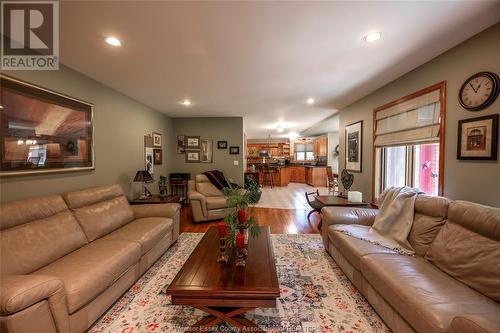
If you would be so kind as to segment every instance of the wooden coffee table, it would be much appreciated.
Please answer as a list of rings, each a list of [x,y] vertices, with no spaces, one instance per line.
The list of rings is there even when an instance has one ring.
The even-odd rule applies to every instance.
[[[225,322],[241,330],[246,330],[250,332],[263,332],[257,324],[245,318],[242,313],[261,307],[276,307],[276,300],[280,294],[274,256],[269,227],[260,227],[260,235],[254,238],[249,236],[248,253],[245,267],[236,267],[234,261],[234,254],[230,255],[228,263],[218,263],[217,258],[219,251],[219,240],[216,227],[211,226],[165,292],[172,297],[172,304],[192,306],[210,314],[192,326],[189,332],[206,332],[208,328],[212,327],[220,323]]]

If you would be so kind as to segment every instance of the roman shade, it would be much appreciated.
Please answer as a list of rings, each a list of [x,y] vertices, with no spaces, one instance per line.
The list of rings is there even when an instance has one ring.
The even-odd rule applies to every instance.
[[[295,146],[295,150],[296,152],[300,152],[313,151],[313,144],[311,143],[296,143]]]
[[[386,146],[407,145],[439,141],[440,117],[440,90],[438,89],[425,94],[376,112],[375,121],[376,121],[375,146],[380,147]]]

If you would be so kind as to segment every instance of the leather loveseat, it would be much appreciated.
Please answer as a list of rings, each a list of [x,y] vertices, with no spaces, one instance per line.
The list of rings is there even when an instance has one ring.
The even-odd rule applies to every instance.
[[[369,302],[390,328],[395,332],[422,332],[485,333],[500,332],[500,210],[464,201],[452,201],[442,197],[418,195],[415,205],[414,221],[408,240],[416,252],[415,256],[398,255],[391,250],[347,235],[333,229],[335,224],[348,224],[350,228],[360,228],[367,231],[377,215],[377,209],[337,207],[326,207],[322,209],[323,223],[322,235],[325,247],[346,275]]]
[[[202,174],[195,175],[195,180],[190,180],[188,183],[188,197],[192,212],[192,215],[195,222],[200,222],[212,220],[221,219],[228,214],[229,210],[223,192],[213,185],[207,177]]]
[[[85,331],[175,242],[179,234],[179,204],[163,204],[130,206],[119,185],[113,185],[57,195],[29,199],[3,204],[0,211],[1,288],[0,305],[0,331],[13,333],[24,332],[64,333]]]

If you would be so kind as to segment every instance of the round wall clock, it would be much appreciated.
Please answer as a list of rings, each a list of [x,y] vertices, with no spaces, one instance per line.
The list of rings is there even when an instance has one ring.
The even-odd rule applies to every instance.
[[[459,99],[461,106],[470,111],[479,111],[484,109],[493,103],[499,95],[500,85],[500,80],[497,74],[490,72],[481,72],[473,75],[464,82],[459,93]]]

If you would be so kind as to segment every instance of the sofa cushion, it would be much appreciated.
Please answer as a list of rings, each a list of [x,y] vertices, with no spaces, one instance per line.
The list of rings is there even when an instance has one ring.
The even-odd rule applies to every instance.
[[[339,231],[335,231],[334,226],[330,226],[328,231],[330,240],[332,244],[357,270],[360,270],[360,262],[362,257],[369,254],[382,253],[395,254],[395,252],[390,249],[362,240],[353,237]],[[350,228],[356,228],[367,233],[370,227],[361,225],[342,225],[342,227],[348,230]]]
[[[448,221],[438,234],[425,258],[448,274],[494,300],[500,303],[500,209],[493,208],[462,201],[456,201],[450,204]]]
[[[88,244],[81,248],[32,273],[53,276],[62,280],[65,286],[68,310],[71,315],[83,306],[88,303],[107,288],[132,266],[138,262],[141,254],[140,246],[137,242],[106,240],[101,239]]]
[[[443,197],[438,197],[422,194],[417,197],[415,204],[415,208],[414,220],[408,239],[416,254],[422,256],[429,250],[431,244],[435,238],[439,231],[446,221],[450,200]]]
[[[68,207],[60,195],[54,195],[48,196],[27,199],[5,203],[2,204],[0,208],[0,230],[4,230],[10,228],[29,222],[46,218],[68,210]]]
[[[211,183],[209,181],[207,182],[200,182],[196,183],[196,191],[200,193],[207,197],[224,197],[224,195],[222,191],[221,191]]]
[[[208,197],[206,198],[207,208],[209,210],[226,208],[228,207],[225,197]]]
[[[22,224],[15,227],[4,230],[0,233],[0,246],[2,274],[25,274],[30,273],[56,260],[86,244],[87,240],[83,232],[78,223],[70,212],[67,210],[45,218]]]
[[[109,233],[130,222],[134,219],[134,215],[125,196],[120,196],[113,199],[87,206],[82,207],[75,210],[74,214],[84,231],[89,242],[90,242]]]
[[[361,270],[366,279],[401,315],[417,332],[447,332],[454,317],[467,314],[477,314],[495,312],[500,313],[500,305],[447,275],[422,257],[385,254],[374,254],[361,257]]]
[[[138,243],[141,247],[141,254],[143,255],[156,245],[167,234],[172,231],[173,223],[172,219],[163,217],[147,217],[137,219],[130,223],[116,230],[101,239],[104,240],[119,240],[132,241]]]
[[[69,208],[74,210],[82,207],[89,206],[101,202],[113,199],[124,195],[123,191],[120,185],[116,184],[114,185],[97,187],[76,191],[64,193],[63,197]]]

